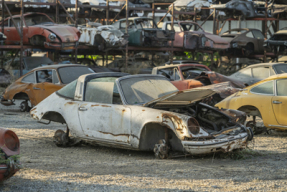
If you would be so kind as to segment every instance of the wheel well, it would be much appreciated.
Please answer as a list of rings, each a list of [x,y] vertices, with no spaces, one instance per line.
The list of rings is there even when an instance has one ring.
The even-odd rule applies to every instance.
[[[258,117],[262,118],[260,111],[255,107],[250,105],[246,105],[248,106],[243,106],[238,109],[239,111],[243,111],[244,112],[248,115],[254,116],[258,116]]]
[[[20,92],[20,93],[15,94],[13,98],[13,99],[24,100],[29,100],[29,96],[25,93],[24,92]]]
[[[43,46],[44,44],[45,41],[46,43],[46,38],[43,36],[39,35],[35,35],[31,37],[30,40],[30,44],[33,45],[38,45]]]
[[[168,129],[168,133],[169,143],[172,150],[179,151],[183,151],[183,147],[181,143],[181,142],[176,135],[169,127],[162,125],[158,123],[149,123],[145,125],[141,132],[139,148],[141,149],[139,150],[145,150],[149,151],[154,149],[155,144],[158,143],[159,140],[164,139],[165,139],[165,131],[166,127]]]
[[[252,48],[254,51],[254,44],[250,42],[248,44],[247,42],[246,49],[249,45],[251,49]]]
[[[47,112],[47,114],[46,112],[42,118],[43,119],[44,119],[60,123],[66,123],[65,120],[61,114],[56,112]]]

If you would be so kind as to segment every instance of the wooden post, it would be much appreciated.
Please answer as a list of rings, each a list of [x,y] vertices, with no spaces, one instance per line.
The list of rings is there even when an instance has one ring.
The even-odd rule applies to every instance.
[[[172,15],[171,20],[171,29],[174,30],[174,2],[172,5],[172,10],[171,11]],[[170,64],[173,64],[173,59],[174,53],[173,49],[174,45],[173,47],[173,41],[171,41],[171,51]]]
[[[126,25],[125,32],[128,37],[128,25],[129,25],[128,21],[129,13],[129,8],[128,10],[129,6],[128,5],[129,1],[127,0],[126,1]],[[126,46],[125,62],[125,71],[127,71],[128,61],[128,43]]]
[[[106,25],[109,25],[109,0],[106,0],[107,7],[106,14]]]
[[[77,29],[78,23],[78,0],[76,0],[75,9],[75,26]],[[78,47],[78,43],[76,43],[75,50],[75,64],[77,64],[77,59],[78,53],[77,55]]]
[[[214,9],[213,16],[213,34],[216,34],[216,11],[217,13],[216,9]]]

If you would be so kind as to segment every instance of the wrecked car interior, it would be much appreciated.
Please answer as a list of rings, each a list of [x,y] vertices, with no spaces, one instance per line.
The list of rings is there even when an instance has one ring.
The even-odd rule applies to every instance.
[[[0,191],[202,191],[286,191],[287,128],[286,113],[287,98],[287,0],[281,0],[55,0],[40,0],[26,1],[2,0],[0,4],[0,180]]]

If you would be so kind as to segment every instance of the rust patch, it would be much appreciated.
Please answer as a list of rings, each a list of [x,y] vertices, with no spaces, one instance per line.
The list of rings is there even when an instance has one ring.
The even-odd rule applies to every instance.
[[[31,112],[37,109],[38,108],[33,108],[33,109],[29,111]]]
[[[112,106],[104,105],[100,105],[103,107],[110,107]]]
[[[144,109],[141,111],[146,111]]]
[[[98,104],[94,104],[96,105],[91,105],[91,107],[95,107],[100,105]]]
[[[107,132],[99,131],[98,132],[105,134],[107,134],[112,135],[117,137],[118,136],[123,136],[127,137],[131,136],[136,138],[139,139],[137,136],[130,134],[132,135],[126,134],[115,134]]]
[[[76,103],[74,102],[67,102],[66,104],[65,102],[65,106],[68,105],[72,105]]]
[[[159,116],[156,117],[159,118]]]
[[[123,109],[122,111],[124,114],[125,110],[125,109]]]

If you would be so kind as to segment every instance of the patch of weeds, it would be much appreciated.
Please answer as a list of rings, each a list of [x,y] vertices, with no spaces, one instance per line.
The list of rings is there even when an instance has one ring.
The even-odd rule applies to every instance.
[[[236,150],[232,152],[224,154],[225,156],[226,154],[226,158],[228,158],[236,160],[242,160],[254,157],[261,156],[263,155],[259,152],[255,150],[248,148],[240,150]]]

